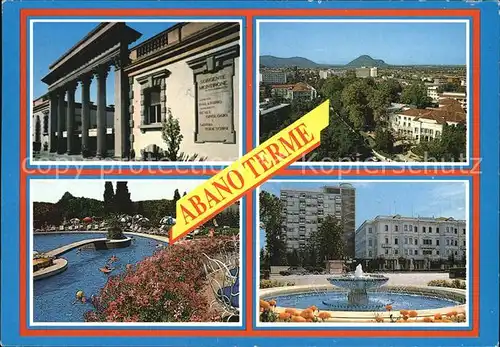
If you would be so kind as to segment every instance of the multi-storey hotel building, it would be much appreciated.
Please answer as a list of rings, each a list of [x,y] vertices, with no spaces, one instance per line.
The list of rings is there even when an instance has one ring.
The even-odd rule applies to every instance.
[[[352,185],[343,183],[338,186],[331,186],[325,187],[320,191],[285,190],[281,190],[281,200],[283,204],[283,208],[282,212],[284,216],[283,227],[285,231],[287,251],[291,251],[305,247],[310,236],[313,232],[317,231],[326,216],[330,215],[335,217],[343,224],[345,245],[346,249],[345,255],[349,257],[354,257],[355,204],[355,189]]]
[[[367,220],[355,231],[355,253],[356,259],[382,259],[386,261],[381,268],[394,270],[406,268],[411,266],[415,269],[429,269],[432,262],[436,263],[445,260],[453,259],[457,261],[464,261],[466,256],[467,237],[466,230],[466,222],[462,220],[456,220],[452,218],[443,218],[405,217],[398,215],[394,216],[378,216],[371,220]]]

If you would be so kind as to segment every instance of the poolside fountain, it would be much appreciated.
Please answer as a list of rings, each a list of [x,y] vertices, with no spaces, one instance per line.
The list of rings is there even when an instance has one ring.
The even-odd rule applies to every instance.
[[[369,300],[367,289],[377,288],[383,285],[388,281],[387,277],[381,275],[365,274],[362,269],[362,265],[358,264],[354,273],[350,273],[342,275],[338,275],[327,278],[328,281],[333,285],[348,290],[347,303],[344,303],[336,301],[324,301],[323,304],[339,309],[347,310],[372,309],[378,309],[389,303],[371,300]]]

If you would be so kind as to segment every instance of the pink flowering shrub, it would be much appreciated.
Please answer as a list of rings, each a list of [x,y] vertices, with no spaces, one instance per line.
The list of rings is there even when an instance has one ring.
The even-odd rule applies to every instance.
[[[223,250],[228,251],[236,246],[227,238],[209,238],[171,245],[127,269],[125,273],[110,277],[98,296],[94,297],[92,301],[94,309],[85,314],[85,320],[89,322],[203,322],[220,320],[220,315],[210,308],[209,285],[203,267],[204,253],[210,256],[214,256]]]

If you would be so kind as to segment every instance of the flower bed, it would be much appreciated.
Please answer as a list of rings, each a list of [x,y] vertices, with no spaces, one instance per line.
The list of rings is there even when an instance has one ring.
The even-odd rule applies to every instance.
[[[275,280],[269,280],[265,279],[260,281],[260,288],[264,289],[269,288],[281,287],[290,286],[294,286],[294,283],[292,282],[283,282]]]
[[[444,287],[462,289],[466,290],[466,282],[458,279],[455,279],[451,281],[443,280],[432,280],[427,284],[428,286],[439,287]]]
[[[198,322],[217,321],[221,319],[219,313],[210,308],[210,300],[207,279],[203,269],[204,253],[211,256],[234,249],[235,243],[228,242],[229,238],[211,238],[175,244],[160,251],[133,266],[128,266],[127,272],[117,276],[110,277],[108,281],[97,297],[93,298],[92,302],[94,309],[85,314],[85,320],[91,322]]]

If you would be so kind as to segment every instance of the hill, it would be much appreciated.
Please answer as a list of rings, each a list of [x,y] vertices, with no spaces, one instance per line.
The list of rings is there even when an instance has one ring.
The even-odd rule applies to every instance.
[[[374,59],[367,55],[363,55],[358,57],[345,65],[333,64],[320,64],[306,58],[300,57],[295,57],[285,58],[277,57],[269,55],[260,56],[260,66],[270,68],[281,68],[292,67],[296,66],[299,68],[316,68],[339,67],[355,68],[362,67],[385,67],[389,66],[384,60],[378,59]]]
[[[284,58],[267,55],[262,55],[264,56],[260,56],[260,65],[265,67],[272,68],[277,68],[292,67],[296,66],[300,68],[317,68],[323,66],[320,64],[318,64],[306,58],[300,57],[296,57]]]
[[[367,55],[363,55],[359,57],[346,64],[346,67],[351,67],[355,68],[362,67],[385,67],[389,65],[382,60],[380,59],[374,59],[371,57]]]

